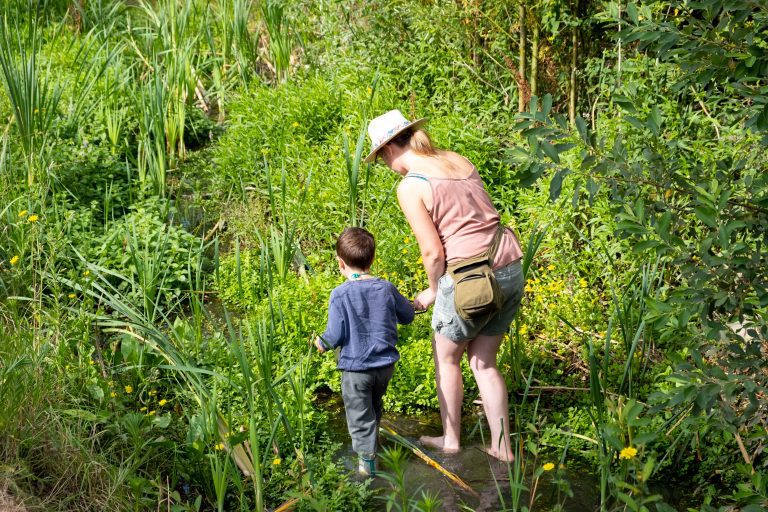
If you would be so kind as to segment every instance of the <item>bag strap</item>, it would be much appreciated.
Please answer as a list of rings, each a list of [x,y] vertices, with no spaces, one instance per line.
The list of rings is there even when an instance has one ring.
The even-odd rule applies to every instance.
[[[495,257],[500,245],[501,239],[506,228],[505,228],[500,221],[496,231],[492,242],[487,252],[490,267],[493,267]]]
[[[472,257],[451,263],[446,266],[446,270],[452,277],[457,268],[463,268],[468,266],[472,267],[479,264],[487,264],[491,267],[493,267],[493,262],[501,242],[501,238],[506,229],[506,227],[499,223],[491,244],[486,251],[480,253]]]

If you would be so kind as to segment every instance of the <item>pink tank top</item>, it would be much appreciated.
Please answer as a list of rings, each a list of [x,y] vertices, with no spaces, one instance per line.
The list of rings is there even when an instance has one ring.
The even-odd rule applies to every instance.
[[[423,179],[429,183],[432,191],[433,207],[429,212],[443,245],[447,264],[472,257],[486,250],[492,242],[500,219],[499,215],[484,187],[481,177],[473,165],[473,171],[467,178],[459,179],[428,177],[410,172],[406,177]],[[493,269],[499,269],[523,257],[519,242],[513,232],[508,227],[504,233],[494,261]]]

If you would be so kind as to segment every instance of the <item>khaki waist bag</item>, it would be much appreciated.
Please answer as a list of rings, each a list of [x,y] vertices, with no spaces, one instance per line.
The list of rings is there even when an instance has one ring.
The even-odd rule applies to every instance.
[[[471,320],[498,312],[503,304],[502,294],[493,272],[493,262],[505,229],[500,223],[490,247],[484,252],[473,257],[453,263],[447,266],[447,271],[454,282],[454,299],[456,311],[463,320]]]

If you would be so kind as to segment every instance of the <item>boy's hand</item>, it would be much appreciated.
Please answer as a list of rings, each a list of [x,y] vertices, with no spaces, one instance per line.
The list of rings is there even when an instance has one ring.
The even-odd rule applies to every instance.
[[[317,336],[314,342],[317,349],[320,353],[324,353],[326,350],[324,346],[323,345],[322,341],[319,336]]]

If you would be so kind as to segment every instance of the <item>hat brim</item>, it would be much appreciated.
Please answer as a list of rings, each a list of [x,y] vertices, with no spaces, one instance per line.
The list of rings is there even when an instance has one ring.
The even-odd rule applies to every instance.
[[[374,161],[379,150],[397,136],[404,131],[410,128],[417,128],[423,125],[427,120],[427,118],[420,118],[405,126],[400,129],[387,138],[382,141],[374,148],[371,151],[368,155],[363,161],[365,163],[370,163]]]

